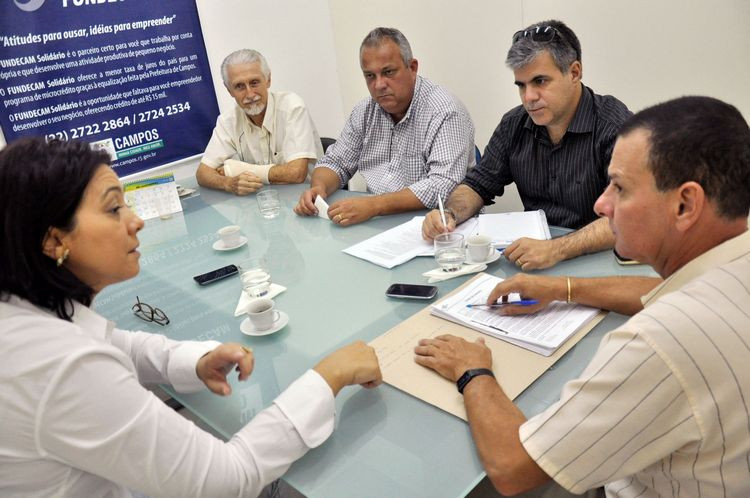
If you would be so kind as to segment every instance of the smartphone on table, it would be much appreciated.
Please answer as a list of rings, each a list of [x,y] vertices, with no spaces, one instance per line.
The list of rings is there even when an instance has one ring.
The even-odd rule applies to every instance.
[[[395,298],[416,299],[429,300],[436,296],[438,290],[436,286],[412,284],[395,283],[390,285],[386,291],[387,296]]]
[[[217,281],[228,277],[238,273],[238,267],[232,264],[203,274],[197,275],[193,277],[196,282],[200,285],[207,285]]]

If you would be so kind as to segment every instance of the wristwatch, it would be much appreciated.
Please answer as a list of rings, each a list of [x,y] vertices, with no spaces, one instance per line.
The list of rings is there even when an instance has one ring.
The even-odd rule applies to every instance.
[[[457,223],[458,222],[456,214],[453,209],[449,208],[445,208],[443,212],[447,215],[449,215],[455,220],[453,221]]]
[[[487,375],[491,376],[495,378],[494,374],[491,369],[481,368],[476,369],[470,369],[465,371],[462,376],[458,379],[456,383],[457,387],[459,393],[463,394],[463,391],[467,384],[475,377],[483,375]]]

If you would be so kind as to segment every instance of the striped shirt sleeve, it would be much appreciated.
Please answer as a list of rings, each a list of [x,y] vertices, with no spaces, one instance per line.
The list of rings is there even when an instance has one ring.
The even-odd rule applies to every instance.
[[[606,337],[595,356],[580,377],[566,384],[560,400],[542,413],[532,418],[521,427],[519,433],[523,446],[540,467],[562,486],[574,493],[580,493],[607,483],[630,477],[670,456],[676,450],[700,441],[701,435],[688,399],[678,380],[668,366],[646,341],[637,334],[618,329]],[[664,467],[665,478],[669,478]]]

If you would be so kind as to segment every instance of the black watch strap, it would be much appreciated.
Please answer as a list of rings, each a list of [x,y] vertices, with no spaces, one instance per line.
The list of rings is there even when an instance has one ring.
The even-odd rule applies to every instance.
[[[489,369],[483,368],[477,369],[470,369],[463,373],[463,375],[458,379],[456,383],[457,387],[459,393],[463,394],[463,391],[467,384],[475,377],[482,375],[487,375],[495,377],[493,372]]]

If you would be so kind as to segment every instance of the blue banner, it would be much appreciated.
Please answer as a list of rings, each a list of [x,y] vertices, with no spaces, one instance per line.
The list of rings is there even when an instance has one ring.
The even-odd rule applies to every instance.
[[[109,152],[115,161],[113,165],[119,177],[204,152],[219,113],[195,2],[188,0],[0,0],[0,126],[8,143],[24,135],[86,140]]]

